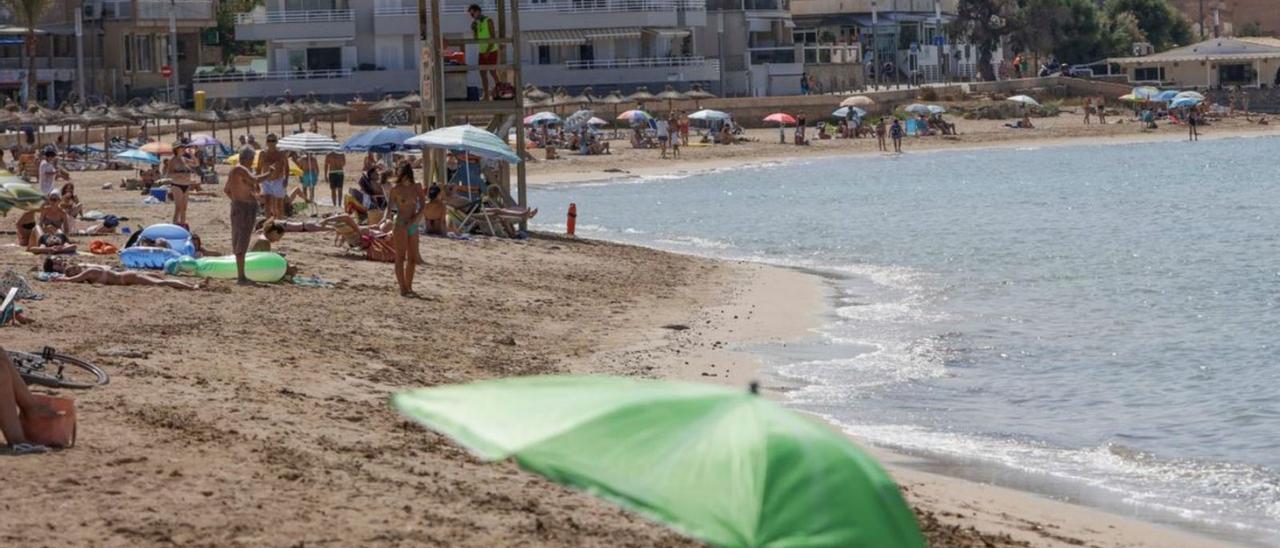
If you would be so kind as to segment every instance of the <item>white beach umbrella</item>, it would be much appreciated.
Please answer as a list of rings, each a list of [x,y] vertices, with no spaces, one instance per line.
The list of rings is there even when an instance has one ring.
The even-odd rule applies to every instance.
[[[1036,100],[1026,95],[1017,95],[1007,98],[1006,100],[1013,102],[1022,104],[1026,106],[1039,107],[1040,105]]]
[[[337,141],[327,136],[309,132],[304,132],[287,136],[280,139],[277,146],[281,150],[312,153],[328,152],[338,150],[341,146]]]
[[[935,114],[933,115],[941,114],[947,112],[946,108],[939,105],[928,105],[927,107],[929,114]]]
[[[845,99],[838,105],[842,107],[869,107],[875,105],[875,101],[869,97],[864,95],[857,95]]]
[[[1203,101],[1206,99],[1204,95],[1198,92],[1194,91],[1183,91],[1174,96],[1173,100],[1188,98]]]
[[[502,160],[511,163],[519,163],[521,159],[504,140],[493,133],[472,125],[466,124],[437,129],[412,137],[405,141],[403,145],[450,150],[458,150],[483,158]]]
[[[588,125],[593,126],[603,126],[608,124],[607,121],[597,117],[591,117],[587,122]]]
[[[708,109],[703,109],[689,115],[688,118],[692,120],[708,121],[719,120],[728,120],[732,117],[725,112]]]
[[[915,103],[909,105],[903,109],[906,112],[914,114],[931,114],[928,106],[923,104]]]
[[[836,118],[847,118],[851,111],[855,118],[862,118],[867,115],[867,111],[855,106],[845,106],[833,111],[832,116]]]

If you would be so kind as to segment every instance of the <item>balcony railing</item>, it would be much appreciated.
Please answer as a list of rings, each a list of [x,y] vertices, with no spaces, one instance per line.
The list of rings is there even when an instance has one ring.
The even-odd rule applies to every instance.
[[[354,10],[347,9],[343,10],[321,10],[251,12],[237,14],[235,24],[271,24],[294,23],[315,23],[348,22],[355,21]]]
[[[350,78],[354,72],[350,69],[332,69],[330,70],[294,70],[261,72],[251,71],[241,71],[221,73],[205,72],[193,76],[193,82],[200,83],[243,82],[270,80],[304,80]]]
[[[520,9],[522,13],[531,12],[563,12],[570,13],[593,12],[675,11],[680,8],[689,11],[706,11],[706,0],[520,0]],[[465,13],[472,1],[447,2],[441,10],[443,14],[458,13]],[[486,11],[492,13],[497,8],[493,0],[480,0],[479,5]]]
[[[835,44],[823,45],[810,44],[801,46],[754,47],[748,48],[750,64],[754,65],[770,63],[799,63],[821,64],[840,63],[845,64],[861,62],[862,49],[860,45]]]
[[[167,19],[172,8],[176,20],[212,20],[214,16],[213,2],[209,0],[179,0],[171,2],[164,0],[137,0],[138,19]],[[134,2],[125,0],[103,2],[101,15],[103,19],[112,20],[128,20],[133,18],[133,10]]]
[[[418,8],[415,6],[377,6],[375,9],[375,16],[416,16],[418,12]]]
[[[700,66],[707,64],[707,59],[703,57],[696,57],[687,56],[683,57],[666,57],[584,60],[569,61],[563,64],[566,68],[577,70],[620,69],[636,68]]]
[[[707,0],[707,9],[726,11],[790,11],[790,0]]]

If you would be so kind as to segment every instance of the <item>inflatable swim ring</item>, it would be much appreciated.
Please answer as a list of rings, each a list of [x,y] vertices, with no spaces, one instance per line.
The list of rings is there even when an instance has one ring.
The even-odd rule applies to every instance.
[[[164,269],[167,261],[184,257],[181,253],[172,249],[155,247],[137,246],[123,249],[118,253],[122,264],[128,268]]]
[[[217,257],[207,257],[196,259],[189,257],[181,257],[169,260],[164,265],[165,272],[172,275],[194,275],[199,277],[221,279],[237,279],[237,268],[234,255]],[[280,281],[285,275],[288,265],[284,257],[274,252],[251,252],[246,254],[245,267],[246,277],[253,281],[272,283]]]
[[[194,256],[196,252],[195,246],[191,241],[191,235],[187,230],[179,226],[171,224],[153,224],[139,233],[139,239],[148,239],[154,241],[162,238],[166,240],[170,248],[181,255]]]

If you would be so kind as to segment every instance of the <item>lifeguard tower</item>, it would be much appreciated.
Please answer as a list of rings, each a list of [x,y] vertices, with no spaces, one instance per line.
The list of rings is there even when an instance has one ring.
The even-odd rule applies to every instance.
[[[420,114],[424,128],[435,129],[476,119],[485,120],[489,130],[506,140],[509,129],[514,128],[517,153],[526,159],[525,144],[523,81],[520,52],[519,0],[470,0],[485,7],[486,14],[494,23],[494,37],[487,39],[476,39],[468,32],[465,36],[445,37],[441,30],[441,17],[457,17],[457,7],[464,11],[470,1],[418,0],[419,36],[422,47],[421,87],[422,105]],[[481,70],[494,72],[513,87],[509,97],[477,97],[468,83],[477,80]],[[436,150],[426,155],[425,168],[430,179],[445,183],[444,152]],[[520,206],[527,207],[526,169],[522,161],[515,166],[516,200]],[[498,49],[497,64],[481,65],[477,63],[479,46],[493,43]],[[511,167],[504,164],[499,182],[510,196],[511,189]],[[527,228],[522,221],[521,229]]]

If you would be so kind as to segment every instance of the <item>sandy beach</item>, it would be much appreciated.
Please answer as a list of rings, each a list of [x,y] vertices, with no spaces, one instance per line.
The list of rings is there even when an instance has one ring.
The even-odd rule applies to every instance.
[[[331,233],[288,234],[277,247],[303,273],[337,283],[332,290],[283,284],[247,288],[217,280],[201,291],[38,283],[32,273],[38,261],[1,233],[0,267],[25,275],[45,299],[25,302],[36,324],[7,328],[6,348],[31,350],[47,345],[98,363],[113,376],[110,386],[75,393],[80,415],[78,447],[46,456],[5,459],[0,479],[14,496],[3,502],[0,542],[11,545],[101,545],[292,546],[296,545],[669,546],[697,544],[650,522],[506,464],[483,464],[444,438],[419,428],[390,410],[387,398],[401,389],[505,376],[571,372],[668,378],[742,386],[762,373],[750,346],[805,338],[826,312],[827,286],[815,275],[754,264],[722,262],[623,245],[542,234],[525,241],[424,239],[417,300],[398,297],[390,264],[365,261],[334,246]],[[901,483],[933,546],[1214,546],[1215,540],[1028,493],[926,472],[917,458],[871,449]],[[874,140],[816,141],[812,147],[779,146],[777,130],[752,130],[759,143],[685,149],[681,160],[659,161],[655,150],[631,150],[618,140],[617,154],[530,163],[529,176],[538,184],[581,182],[616,176],[652,176],[809,156],[876,153]],[[1186,138],[1178,127],[1146,133],[1133,123],[1086,127],[1074,116],[1040,120],[1037,131],[1004,130],[997,121],[960,121],[959,138],[908,139],[907,151]],[[124,172],[81,172],[72,174],[86,207],[128,217],[131,228],[169,220],[171,205],[143,205],[137,192],[98,189]],[[213,251],[229,251],[227,200],[220,196],[191,204],[190,223]],[[1273,134],[1275,130],[1233,118],[1205,130],[1205,138]],[[83,261],[114,265],[117,259],[81,255]],[[339,137],[364,129],[338,125]],[[101,238],[122,246],[124,235]]]

